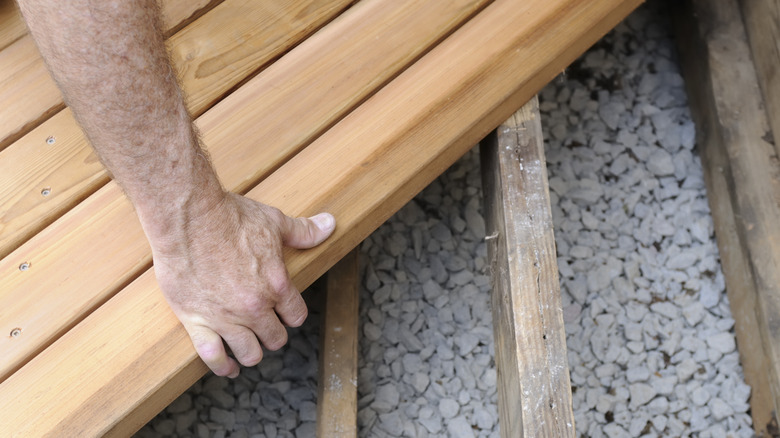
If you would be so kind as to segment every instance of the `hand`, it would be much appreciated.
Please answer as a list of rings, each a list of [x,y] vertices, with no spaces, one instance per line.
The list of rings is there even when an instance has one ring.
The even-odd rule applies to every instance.
[[[198,354],[215,374],[235,378],[239,373],[238,362],[245,366],[255,366],[263,357],[261,345],[270,350],[280,349],[287,341],[286,325],[292,327],[300,326],[307,316],[307,308],[299,292],[291,282],[283,260],[282,245],[303,249],[318,245],[330,235],[335,227],[335,221],[330,214],[322,214],[309,218],[290,218],[277,209],[238,195],[226,193],[221,202],[205,214],[191,218],[183,228],[184,235],[175,245],[155,248],[155,242],[151,242],[154,254],[154,266],[158,282],[169,304],[188,332]],[[228,356],[223,343],[224,339],[236,359]]]

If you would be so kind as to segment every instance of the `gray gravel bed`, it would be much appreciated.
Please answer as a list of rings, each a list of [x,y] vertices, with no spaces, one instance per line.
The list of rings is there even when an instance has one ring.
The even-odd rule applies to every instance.
[[[695,150],[695,135],[664,9],[655,1],[640,8],[540,93],[563,300],[576,426],[581,437],[690,436],[719,438],[752,436],[748,399],[751,391],[743,379],[698,156]],[[361,244],[363,270],[360,311],[359,424],[361,437],[498,437],[496,378],[479,166],[477,152],[472,150]],[[137,436],[258,437],[314,437],[319,317],[314,309],[304,327],[290,330],[290,343],[280,351],[268,353],[260,365],[243,371],[236,381],[207,375],[141,430]]]

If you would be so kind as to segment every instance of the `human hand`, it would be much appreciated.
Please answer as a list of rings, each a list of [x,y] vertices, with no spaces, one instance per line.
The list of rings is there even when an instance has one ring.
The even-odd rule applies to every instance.
[[[170,241],[159,245],[152,242],[155,273],[166,300],[189,334],[199,356],[216,375],[234,377],[239,375],[239,363],[245,366],[255,366],[263,357],[261,345],[270,350],[281,348],[287,341],[286,325],[292,327],[301,326],[307,315],[307,308],[299,292],[291,282],[283,261],[282,246],[304,249],[318,245],[330,235],[335,227],[335,221],[330,214],[322,214],[309,218],[290,218],[277,209],[234,194],[226,193],[222,201],[205,214],[190,218],[182,236],[172,246]],[[235,359],[228,356],[222,340],[230,347]]]

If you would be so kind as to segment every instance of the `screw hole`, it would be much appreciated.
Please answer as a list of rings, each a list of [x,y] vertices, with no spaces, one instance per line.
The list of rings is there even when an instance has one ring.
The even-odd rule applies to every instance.
[[[48,196],[51,192],[51,188],[47,187],[41,190],[41,195],[44,196]]]
[[[10,337],[15,338],[19,337],[21,334],[21,328],[14,328],[10,333]]]
[[[24,262],[19,266],[19,270],[22,271],[26,271],[30,268],[31,264],[28,262]]]
[[[46,139],[46,143],[49,145],[51,145],[55,143],[56,141],[55,137],[51,136],[50,136]]]

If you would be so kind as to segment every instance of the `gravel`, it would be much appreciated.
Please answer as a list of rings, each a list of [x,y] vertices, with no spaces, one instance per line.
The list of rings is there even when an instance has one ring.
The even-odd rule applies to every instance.
[[[576,427],[581,437],[683,436],[716,437],[753,437],[748,401],[750,390],[742,377],[728,304],[690,116],[665,11],[659,2],[647,2],[540,93],[556,239]],[[478,155],[472,150],[361,244],[363,270],[360,312],[358,423],[361,437],[498,437],[495,369]],[[290,344],[278,352],[268,352],[259,366],[245,370],[237,380],[205,376],[137,434],[142,437],[175,436],[220,437],[311,437],[315,436],[318,313],[313,308],[309,320],[299,329],[290,329]]]

